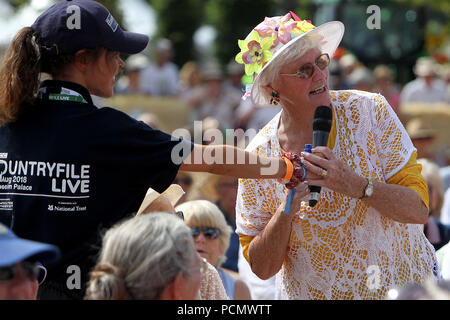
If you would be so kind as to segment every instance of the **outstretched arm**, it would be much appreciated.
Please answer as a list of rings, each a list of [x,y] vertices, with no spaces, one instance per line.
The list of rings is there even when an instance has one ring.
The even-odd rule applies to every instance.
[[[260,156],[254,153],[248,152],[243,149],[228,145],[205,145],[195,144],[192,152],[184,159],[180,169],[184,171],[207,172],[215,174],[231,176],[243,178],[268,178],[272,179],[277,178],[282,179],[286,173],[286,164],[283,159],[277,158]]]

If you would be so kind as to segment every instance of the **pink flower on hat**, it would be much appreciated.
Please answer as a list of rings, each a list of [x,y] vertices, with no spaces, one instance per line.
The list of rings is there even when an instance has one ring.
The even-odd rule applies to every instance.
[[[261,37],[274,37],[274,47],[280,42],[284,45],[292,39],[290,33],[293,29],[297,27],[297,23],[291,19],[291,15],[288,13],[280,19],[266,17],[263,23],[259,26],[255,28]]]
[[[238,44],[241,51],[236,55],[235,59],[237,63],[245,64],[245,72],[247,75],[251,75],[254,73],[259,73],[263,67],[273,56],[270,50],[274,42],[274,38],[270,37],[261,38],[258,32],[254,31],[250,34],[249,40],[238,40]]]

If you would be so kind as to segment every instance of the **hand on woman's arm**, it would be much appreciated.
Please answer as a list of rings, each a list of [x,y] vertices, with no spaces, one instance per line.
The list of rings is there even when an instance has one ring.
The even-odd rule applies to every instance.
[[[291,230],[292,219],[300,207],[302,199],[309,194],[309,190],[305,183],[297,185],[295,195],[293,201],[290,214],[286,214],[284,211],[287,197],[287,193],[284,200],[261,233],[250,242],[248,254],[252,271],[260,278],[266,280],[276,274],[280,269],[287,254]]]
[[[421,198],[415,191],[405,186],[375,181],[373,181],[373,192],[372,196],[362,199],[369,205],[374,208],[382,214],[398,222],[405,223],[422,224],[426,223],[428,216],[428,211]],[[319,179],[309,180],[309,184],[328,188],[336,192],[348,195],[354,198],[361,198],[368,183],[367,179],[358,175],[347,165],[340,159],[336,157],[330,149],[326,147],[316,147],[313,151],[321,153],[325,158],[312,154],[304,154],[304,165],[307,170],[319,175],[325,170],[327,174]]]

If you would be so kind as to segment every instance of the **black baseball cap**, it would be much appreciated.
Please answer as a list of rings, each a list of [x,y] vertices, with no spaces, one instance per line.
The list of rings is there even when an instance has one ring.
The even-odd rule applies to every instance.
[[[101,4],[95,1],[87,0],[74,0],[72,1],[61,1],[53,5],[38,17],[31,27],[37,34],[39,38],[38,42],[41,48],[45,49],[47,54],[51,55],[70,54],[82,49],[89,49],[101,46],[111,50],[123,53],[134,54],[143,50],[147,45],[149,38],[145,35],[137,33],[123,31],[109,11]]]

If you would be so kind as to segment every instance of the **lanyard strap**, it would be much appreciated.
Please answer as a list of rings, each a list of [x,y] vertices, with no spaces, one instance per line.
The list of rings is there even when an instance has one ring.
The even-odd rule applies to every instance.
[[[70,89],[65,88],[61,87],[60,93],[49,93],[48,96],[48,100],[57,101],[68,101],[75,102],[88,103],[84,98],[82,95],[77,92]],[[47,89],[48,88],[44,87],[39,89],[38,94],[38,98],[43,99],[44,99],[44,95],[46,94]]]

